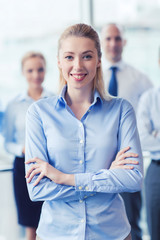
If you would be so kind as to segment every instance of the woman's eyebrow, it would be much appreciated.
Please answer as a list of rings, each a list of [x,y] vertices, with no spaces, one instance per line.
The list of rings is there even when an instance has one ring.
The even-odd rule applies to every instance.
[[[92,50],[88,50],[82,53],[83,54],[90,53],[94,53]]]
[[[65,51],[67,52],[64,52],[64,54],[74,54],[74,52],[69,51]]]
[[[82,53],[82,54],[91,53],[95,53],[91,50],[87,50],[83,52]],[[68,51],[66,52],[63,53],[65,54],[76,54],[74,52]]]

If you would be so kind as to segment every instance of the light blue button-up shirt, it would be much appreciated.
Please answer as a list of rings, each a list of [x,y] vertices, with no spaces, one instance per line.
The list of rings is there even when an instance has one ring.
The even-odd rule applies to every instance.
[[[139,104],[137,117],[138,121],[138,125],[140,136],[142,147],[143,150],[148,151],[150,152],[150,156],[151,158],[156,160],[160,159],[160,87],[158,88],[154,88],[144,93],[141,98]]]
[[[34,187],[33,184],[36,177],[28,184],[29,193],[32,201],[45,201],[43,205],[39,226],[37,232],[38,236],[44,240],[123,240],[129,233],[131,229],[126,216],[125,207],[122,199],[118,193],[139,191],[141,187],[143,175],[142,171],[142,156],[139,138],[137,131],[135,115],[132,107],[126,100],[115,98],[111,100],[102,100],[97,91],[94,95],[94,100],[87,112],[82,117],[81,121],[76,118],[64,99],[66,88],[64,88],[61,95],[36,102],[29,109],[27,114],[26,145],[26,160],[34,157],[38,157],[48,162],[56,168],[65,173],[75,174],[76,186],[72,186],[58,185],[46,177],[42,179],[38,185]],[[118,151],[127,146],[131,146],[131,151],[139,154],[139,165],[135,165],[134,170],[113,169],[108,170]],[[26,165],[27,171],[30,166]]]
[[[2,132],[5,140],[4,143],[6,151],[16,156],[22,157],[23,156],[22,151],[24,147],[25,143],[25,118],[28,107],[35,101],[26,93],[28,92],[23,92],[25,93],[20,94],[14,98],[14,99],[9,102],[6,108],[3,120],[2,128]],[[43,90],[41,97],[41,98],[45,98],[53,95],[52,93],[46,90]]]

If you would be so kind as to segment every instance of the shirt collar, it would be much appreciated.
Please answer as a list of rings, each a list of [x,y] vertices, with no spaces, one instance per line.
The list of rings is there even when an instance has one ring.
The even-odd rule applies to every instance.
[[[103,100],[100,95],[98,91],[96,90],[95,89],[94,96],[94,100],[92,104],[93,105],[97,103],[100,103],[102,105],[103,104]]]
[[[67,89],[67,85],[65,85],[62,90],[59,96],[58,97],[56,105],[56,107],[65,107],[67,103],[66,104],[65,95]],[[96,90],[95,89],[94,96],[94,100],[92,104],[90,105],[92,106],[97,103],[103,104],[103,100],[100,95],[98,91]]]
[[[117,67],[119,71],[120,69],[120,71],[123,70],[126,64],[125,63],[123,60],[121,60],[115,63],[113,63],[106,61],[105,66],[105,68],[110,69],[110,67]]]
[[[25,91],[20,95],[19,96],[19,101],[25,101],[30,100],[35,101],[29,96],[27,91]],[[48,91],[44,89],[43,90],[40,98],[43,98],[51,96],[50,95]]]

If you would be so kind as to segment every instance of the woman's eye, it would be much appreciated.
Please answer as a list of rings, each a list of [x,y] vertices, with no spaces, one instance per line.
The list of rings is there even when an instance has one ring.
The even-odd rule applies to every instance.
[[[69,60],[72,60],[74,58],[71,56],[66,56],[65,58]]]
[[[40,68],[39,67],[38,72],[44,72],[44,68]]]
[[[84,56],[84,59],[88,59],[87,60],[92,58],[92,56],[91,55],[88,55]]]
[[[32,69],[28,69],[27,71],[28,73],[32,73]]]

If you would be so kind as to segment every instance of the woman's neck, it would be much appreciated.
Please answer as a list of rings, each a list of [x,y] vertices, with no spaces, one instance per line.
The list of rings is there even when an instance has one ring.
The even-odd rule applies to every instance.
[[[36,100],[40,99],[43,89],[42,87],[38,88],[32,89],[30,87],[28,90],[28,94],[32,99]]]
[[[75,115],[79,120],[81,119],[88,109],[93,101],[93,95],[92,91],[83,91],[80,89],[76,89],[78,90],[70,91],[68,88],[65,97],[67,104],[71,109]]]
[[[68,105],[70,106],[74,104],[79,105],[86,103],[87,103],[91,104],[93,101],[93,93],[92,88],[90,89],[84,88],[86,89],[75,89],[73,90],[68,87],[67,88],[67,89],[65,97]]]

